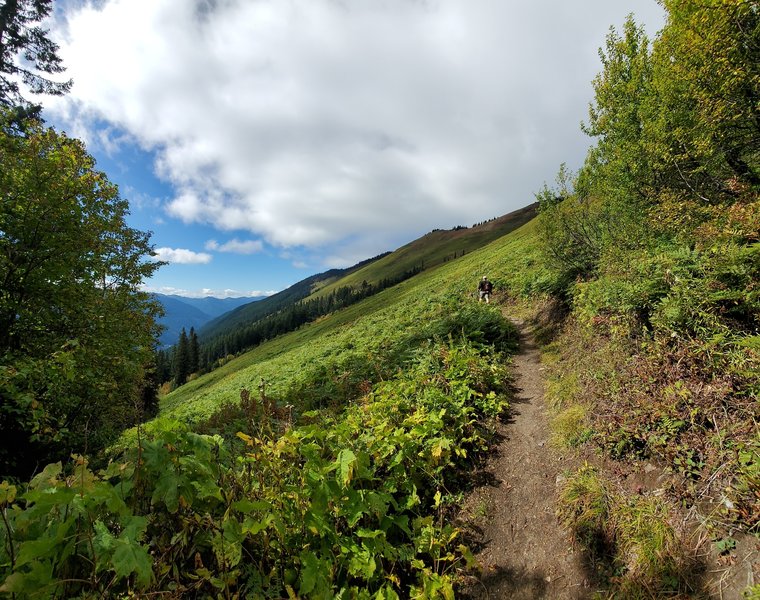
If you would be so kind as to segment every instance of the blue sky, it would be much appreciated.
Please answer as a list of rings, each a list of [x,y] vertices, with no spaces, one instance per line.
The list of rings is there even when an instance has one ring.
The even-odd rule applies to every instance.
[[[48,121],[85,141],[98,163],[131,202],[131,225],[153,232],[152,242],[168,263],[145,285],[151,290],[197,296],[255,295],[274,292],[319,271],[349,265],[412,240],[430,230],[472,224],[528,205],[544,181],[552,181],[561,161],[576,169],[591,142],[579,131],[592,95],[590,82],[601,66],[597,52],[612,24],[619,28],[630,11],[652,34],[662,26],[663,10],[652,0],[610,1],[502,0],[256,0],[60,0],[51,29],[75,86],[66,98],[43,99]]]

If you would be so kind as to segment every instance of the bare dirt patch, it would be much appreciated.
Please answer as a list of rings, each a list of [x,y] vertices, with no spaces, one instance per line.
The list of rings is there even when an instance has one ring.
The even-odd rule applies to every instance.
[[[464,597],[491,599],[540,599],[575,600],[588,598],[593,591],[581,554],[572,544],[570,533],[561,527],[556,516],[556,490],[564,471],[574,466],[549,444],[549,422],[544,401],[544,383],[540,355],[531,330],[523,322],[515,322],[521,332],[521,351],[514,359],[516,392],[509,420],[500,427],[502,441],[481,478],[489,483],[474,490],[468,497],[463,508],[462,517],[471,529],[477,558],[482,568],[481,575],[464,590]]]

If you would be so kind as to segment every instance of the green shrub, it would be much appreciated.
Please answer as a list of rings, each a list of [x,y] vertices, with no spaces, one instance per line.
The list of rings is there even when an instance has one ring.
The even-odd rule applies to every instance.
[[[422,346],[403,372],[374,386],[372,391],[334,416],[319,410],[303,414],[303,424],[289,428],[268,427],[261,419],[273,417],[273,408],[258,411],[254,434],[238,433],[244,450],[232,452],[222,437],[200,435],[177,423],[162,421],[161,428],[99,472],[92,472],[81,458],[65,471],[61,464],[49,466],[21,492],[8,484],[0,485],[0,503],[5,527],[0,527],[0,591],[30,597],[59,598],[161,593],[187,595],[332,598],[339,594],[357,598],[452,597],[456,573],[472,562],[472,556],[460,540],[460,532],[443,517],[458,478],[491,443],[491,422],[507,409],[507,372],[502,355],[462,341]]]

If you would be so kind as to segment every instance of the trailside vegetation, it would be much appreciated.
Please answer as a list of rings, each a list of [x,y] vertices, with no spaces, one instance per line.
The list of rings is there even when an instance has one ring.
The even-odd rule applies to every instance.
[[[561,167],[556,186],[540,191],[541,215],[538,223],[553,292],[571,313],[562,334],[551,347],[555,362],[549,388],[558,416],[554,429],[559,442],[570,446],[592,441],[617,460],[652,460],[675,472],[671,501],[701,513],[700,499],[712,498],[711,509],[700,517],[708,533],[718,539],[727,531],[760,532],[760,431],[757,426],[760,388],[760,156],[760,13],[756,2],[664,0],[667,24],[652,41],[630,16],[620,31],[612,28],[600,53],[603,69],[593,82],[594,96],[584,130],[595,141],[577,174]],[[612,596],[645,597],[685,592],[684,583],[666,573],[642,572],[617,560]],[[565,507],[567,520],[583,538],[588,511]],[[623,526],[614,536],[620,552],[624,545]],[[672,550],[660,547],[663,557]]]
[[[31,597],[96,597],[159,592],[176,596],[356,598],[452,597],[456,574],[473,560],[458,531],[447,516],[473,461],[490,446],[493,421],[507,409],[509,376],[504,355],[493,347],[513,348],[515,332],[494,307],[464,306],[454,321],[441,305],[417,309],[436,317],[426,339],[397,333],[398,370],[391,377],[366,382],[351,404],[332,410],[287,412],[262,390],[259,396],[244,389],[240,395],[244,418],[239,428],[228,420],[222,435],[197,435],[175,421],[152,428],[101,471],[90,470],[85,457],[76,457],[72,465],[52,464],[23,488],[5,483],[0,489],[4,527],[0,527],[3,583],[0,591]],[[480,322],[481,330],[458,328]],[[442,339],[435,331],[450,333]]]

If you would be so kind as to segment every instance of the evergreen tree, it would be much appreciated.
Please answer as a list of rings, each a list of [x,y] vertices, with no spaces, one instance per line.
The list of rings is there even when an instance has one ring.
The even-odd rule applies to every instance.
[[[189,337],[189,373],[197,373],[199,369],[200,354],[198,338],[196,333],[193,327],[191,327]]]
[[[170,380],[172,377],[172,366],[170,357],[168,355],[167,351],[161,350],[156,351],[156,378],[159,385]]]
[[[190,354],[188,337],[184,328],[182,328],[178,342],[174,349],[173,366],[174,379],[177,386],[183,385],[187,380],[190,370]]]
[[[19,78],[35,94],[47,94],[60,95],[68,92],[72,84],[71,80],[63,82],[56,82],[44,76],[62,73],[64,68],[58,54],[58,46],[48,38],[48,31],[38,26],[51,12],[52,0],[5,0],[0,6],[0,107],[13,108],[20,108],[33,113],[39,112],[39,106],[35,106],[24,98],[19,88]],[[23,57],[24,61],[18,60],[19,55]]]

